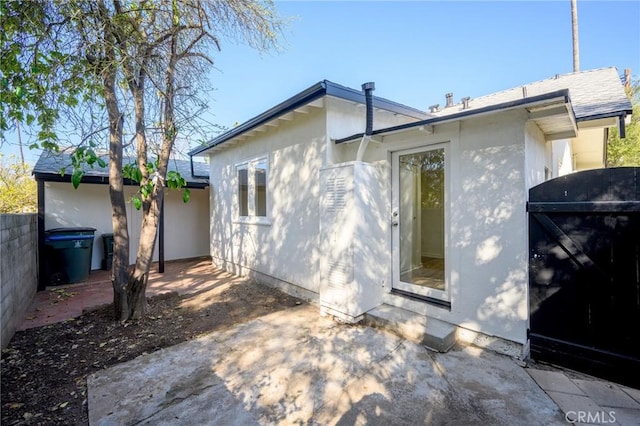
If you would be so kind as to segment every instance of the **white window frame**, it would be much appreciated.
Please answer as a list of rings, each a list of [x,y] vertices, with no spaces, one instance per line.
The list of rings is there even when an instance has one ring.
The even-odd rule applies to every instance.
[[[235,177],[234,178],[235,183],[234,188],[234,214],[236,223],[264,225],[271,225],[270,210],[271,199],[270,195],[269,182],[270,167],[268,154],[234,164]],[[265,171],[266,175],[265,179],[266,195],[266,216],[256,216],[256,184],[255,177],[256,165],[262,162],[265,164]],[[248,177],[247,216],[240,216],[240,200],[238,171],[242,168],[246,168]]]

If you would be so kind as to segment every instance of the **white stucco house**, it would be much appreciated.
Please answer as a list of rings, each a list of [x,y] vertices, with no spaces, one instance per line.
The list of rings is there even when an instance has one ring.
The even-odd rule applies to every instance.
[[[33,169],[33,174],[38,184],[38,217],[39,235],[44,235],[44,231],[56,228],[83,227],[95,228],[91,265],[92,270],[100,269],[103,256],[102,234],[112,233],[112,213],[109,195],[108,170],[97,165],[87,169],[79,187],[75,190],[71,184],[71,160],[69,154],[55,154],[48,152],[43,152]],[[178,171],[186,180],[191,193],[189,203],[183,203],[181,191],[165,191],[164,217],[162,231],[158,237],[154,254],[154,261],[184,259],[209,255],[209,236],[201,231],[209,227],[209,194],[207,174],[208,170],[206,164],[194,162],[192,171],[190,162],[185,160],[170,160],[169,169]],[[132,203],[127,203],[127,209],[130,240],[130,263],[134,263],[139,239],[142,220],[142,213],[134,208]],[[138,191],[138,184],[125,180],[125,193],[128,200]],[[164,240],[163,253],[158,248],[161,240]],[[42,276],[44,281],[40,283],[40,289],[44,289],[46,277]],[[65,173],[60,174],[64,167]]]
[[[632,111],[616,69],[608,68],[556,76],[490,95],[454,103],[452,95],[443,96],[442,105],[423,111],[371,95],[372,84],[363,85],[363,92],[323,80],[195,150],[190,155],[210,158],[210,252],[214,264],[238,274],[250,275],[293,294],[317,301],[322,312],[355,323],[373,309],[402,308],[454,329],[457,339],[521,356],[526,354],[528,321],[528,247],[526,206],[528,189],[548,179],[578,170],[604,167],[607,128],[623,124]]]

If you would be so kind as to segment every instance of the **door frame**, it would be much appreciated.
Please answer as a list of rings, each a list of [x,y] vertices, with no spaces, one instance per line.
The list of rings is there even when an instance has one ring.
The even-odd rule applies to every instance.
[[[391,290],[414,295],[427,301],[432,300],[437,304],[449,304],[451,300],[451,292],[449,239],[450,235],[449,226],[451,166],[451,155],[450,142],[446,141],[440,143],[421,145],[413,148],[391,151],[391,182],[390,201],[392,218],[391,235]],[[430,151],[443,149],[445,157],[444,207],[444,256],[445,260],[444,273],[445,291],[439,290],[401,281],[400,260],[400,230],[402,225],[400,221],[400,199],[399,194],[400,190],[399,163],[400,156],[410,154]]]

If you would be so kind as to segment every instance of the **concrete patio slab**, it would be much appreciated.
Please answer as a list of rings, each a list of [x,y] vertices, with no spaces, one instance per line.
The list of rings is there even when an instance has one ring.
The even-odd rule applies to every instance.
[[[622,390],[627,394],[633,398],[636,402],[640,403],[640,390],[638,389],[631,388],[624,386],[620,386],[621,390]]]
[[[608,422],[609,424],[613,423],[613,424],[622,426],[629,425],[633,425],[637,426],[640,425],[640,410],[634,409],[614,407],[603,407],[603,413],[601,413],[601,420],[600,424]]]
[[[90,425],[146,424],[188,425],[197,424],[412,424],[566,424],[556,405],[512,359],[470,347],[455,347],[447,354],[439,354],[385,331],[367,327],[340,324],[319,316],[317,306],[303,305],[285,311],[276,312],[226,331],[216,333],[144,356],[97,373],[88,378]]]
[[[573,382],[597,404],[603,407],[629,408],[640,410],[640,404],[634,400],[615,385],[614,384],[601,381],[585,380],[574,379]]]
[[[576,424],[609,424],[621,426],[640,426],[640,406],[633,396],[640,396],[640,392],[635,389],[626,387],[610,382],[581,374],[584,379],[568,377],[562,370],[542,370],[527,368],[526,370],[538,384],[552,399],[565,414],[567,421]]]
[[[547,424],[544,419],[552,419],[558,412],[558,408],[553,404],[549,404],[548,396],[541,397],[540,387],[531,385],[531,378],[524,369],[511,358],[497,353],[469,346],[460,351],[456,351],[446,354],[434,354],[434,358],[443,374],[450,383],[455,385],[457,395],[461,398],[478,413],[489,413],[490,417],[482,417],[483,424]]]
[[[547,393],[566,415],[567,420],[574,421],[580,421],[576,413],[598,413],[603,411],[603,408],[598,405],[586,396],[553,391],[548,391]]]
[[[539,370],[535,369],[529,369],[528,372],[534,379],[542,389],[548,392],[551,391],[576,395],[581,395],[586,396],[586,394],[572,381],[560,371]]]

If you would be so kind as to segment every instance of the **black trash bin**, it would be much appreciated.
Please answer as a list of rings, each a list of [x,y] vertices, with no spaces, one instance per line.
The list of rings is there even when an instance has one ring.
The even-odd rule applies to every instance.
[[[110,270],[112,266],[113,258],[113,247],[114,237],[113,233],[106,233],[102,235],[103,247],[103,251],[104,255],[102,261],[102,270]]]
[[[93,244],[95,229],[87,227],[81,227],[77,228],[56,228],[45,231],[45,243],[47,250],[47,272],[48,280],[50,285],[58,285],[84,282],[88,279],[91,267],[91,263]]]

